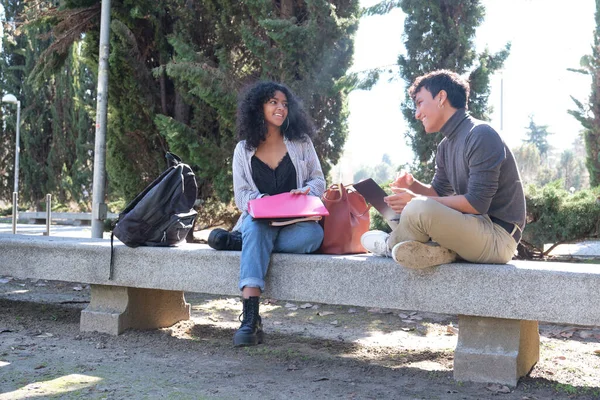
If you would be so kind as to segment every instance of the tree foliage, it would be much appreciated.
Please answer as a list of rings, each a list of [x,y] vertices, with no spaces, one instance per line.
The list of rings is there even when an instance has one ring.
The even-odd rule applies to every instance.
[[[199,197],[204,199],[215,196],[226,202],[232,193],[231,160],[235,142],[235,112],[238,92],[246,85],[258,79],[273,79],[287,84],[299,95],[316,124],[319,133],[314,142],[326,174],[331,163],[337,163],[347,135],[347,94],[358,84],[356,78],[344,75],[352,62],[354,32],[358,23],[358,0],[323,1],[319,0],[240,1],[226,0],[160,0],[156,3],[139,0],[112,1],[109,69],[109,113],[107,143],[107,166],[110,194],[131,198],[164,168],[164,152],[170,149],[195,167],[199,182]],[[48,11],[38,20],[49,20],[54,26],[52,46],[39,58],[43,61],[35,72],[38,81],[56,72],[70,47],[83,35],[82,55],[88,66],[95,70],[98,60],[99,15],[96,2],[88,0],[68,0],[61,9]]]
[[[477,118],[486,120],[491,110],[487,104],[490,88],[490,77],[501,68],[510,51],[510,44],[500,51],[492,54],[488,49],[479,54],[475,51],[474,40],[476,29],[484,19],[485,11],[479,0],[402,0],[392,1],[386,0],[367,10],[367,14],[379,14],[387,12],[395,7],[401,7],[406,15],[403,38],[406,52],[398,57],[401,78],[409,85],[420,75],[437,69],[448,69],[469,77],[471,94],[468,105],[471,114]],[[402,112],[409,125],[409,130],[406,135],[416,157],[416,162],[413,173],[420,179],[428,181],[433,177],[435,152],[442,137],[441,133],[426,135],[421,123],[414,118],[415,110],[413,103],[406,92],[402,106]]]
[[[40,13],[53,7],[53,2],[38,2],[27,7],[22,1],[3,0],[7,19],[4,25],[3,50],[0,60],[0,80],[4,93],[14,94],[22,103],[20,134],[20,204],[31,203],[39,209],[47,193],[52,193],[58,202],[85,201],[91,186],[91,171],[90,152],[93,145],[93,125],[89,116],[93,102],[93,80],[89,70],[79,61],[79,48],[70,48],[62,60],[62,67],[47,75],[43,82],[35,82],[33,72],[51,43],[48,34],[51,28],[49,20],[42,19],[32,23],[33,18]],[[10,199],[10,183],[14,178],[14,150],[0,160],[2,188],[0,198]],[[3,152],[14,148],[15,126],[10,117],[2,132]]]
[[[24,74],[24,67],[27,56],[26,51],[26,38],[18,33],[17,27],[21,22],[16,16],[23,11],[23,4],[13,1],[1,0],[5,13],[5,21],[2,21],[3,25],[2,50],[0,57],[0,98],[7,94],[13,94],[21,103],[22,110],[21,115],[22,120],[27,103],[23,100],[21,84]],[[0,199],[12,199],[12,195],[14,178],[15,148],[17,109],[16,105],[7,103],[0,103],[0,109],[2,124],[0,134]],[[21,128],[21,135],[25,135],[25,130]]]
[[[583,127],[583,134],[587,152],[586,161],[591,187],[600,186],[600,0],[596,0],[596,9],[595,16],[596,26],[592,49],[592,54],[582,57],[581,62],[581,69],[573,71],[590,75],[592,78],[592,84],[590,96],[587,105],[573,97],[572,98],[577,108],[568,112],[580,122]]]
[[[538,175],[540,168],[541,160],[538,148],[533,143],[523,143],[519,148],[513,149],[513,154],[517,163],[522,181],[523,185],[533,184],[537,183]]]
[[[516,160],[522,181],[525,186],[530,185],[543,186],[553,181],[561,180],[564,190],[579,190],[589,188],[589,178],[584,163],[585,153],[585,149],[582,143],[582,138],[578,137],[573,143],[571,147],[564,150],[559,154],[555,154],[550,150],[546,156],[546,162],[542,163],[539,150],[535,143],[528,140],[524,140],[521,146],[512,150]]]
[[[527,224],[523,236],[523,242],[535,248],[538,254],[548,254],[552,248],[544,249],[545,244],[557,245],[563,243],[595,238],[600,237],[600,192],[597,188],[584,190],[571,194],[563,188],[563,183],[559,180],[543,187],[529,186],[527,190]]]
[[[554,134],[547,130],[549,126],[545,125],[537,125],[534,121],[533,116],[529,115],[530,122],[526,130],[526,139],[523,139],[523,142],[533,144],[537,148],[542,162],[547,161],[548,153],[551,147],[547,139],[549,135]]]
[[[200,145],[189,156],[201,167],[199,175],[207,181],[211,179],[216,191],[224,199],[230,191],[230,162],[234,141],[234,129],[236,94],[243,86],[259,78],[276,80],[288,84],[301,99],[315,122],[319,135],[313,140],[326,174],[338,160],[347,135],[346,119],[347,115],[346,96],[355,84],[344,76],[351,63],[353,51],[352,36],[357,27],[358,1],[280,1],[275,8],[267,2],[219,2],[227,11],[228,18],[220,17],[223,9],[215,9],[215,15],[207,18],[211,30],[220,38],[207,42],[205,37],[194,37],[188,30],[195,24],[182,22],[194,19],[194,14],[186,10],[186,17],[181,16],[182,26],[170,40],[175,50],[173,60],[166,65],[166,72],[176,85],[186,89],[186,101],[195,107],[212,110],[214,123],[207,122],[205,113],[186,122],[162,119],[164,133],[170,146],[186,147],[182,143],[195,139]],[[197,10],[199,16],[206,10]]]

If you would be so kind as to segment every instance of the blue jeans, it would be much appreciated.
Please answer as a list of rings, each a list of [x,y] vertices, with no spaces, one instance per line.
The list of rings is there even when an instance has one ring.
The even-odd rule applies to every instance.
[[[246,216],[241,226],[242,238],[242,247],[239,288],[241,290],[245,287],[259,288],[264,292],[265,278],[269,265],[271,253],[275,252],[286,253],[311,253],[319,249],[323,239],[323,230],[319,223],[313,221],[301,222],[281,227],[271,227],[267,221],[255,220],[250,216]]]

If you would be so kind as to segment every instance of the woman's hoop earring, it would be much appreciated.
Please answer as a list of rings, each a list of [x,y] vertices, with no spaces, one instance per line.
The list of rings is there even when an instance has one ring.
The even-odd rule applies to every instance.
[[[289,123],[289,118],[286,118],[287,124],[285,128],[284,127],[284,132],[285,132],[289,129],[290,121]]]

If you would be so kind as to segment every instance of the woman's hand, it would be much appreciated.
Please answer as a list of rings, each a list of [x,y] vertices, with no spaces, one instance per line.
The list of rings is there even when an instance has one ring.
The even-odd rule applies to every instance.
[[[394,194],[384,197],[384,200],[388,206],[389,206],[397,213],[401,213],[407,204],[414,198],[420,196],[407,189],[395,187],[392,186],[391,188]]]
[[[305,188],[307,189],[293,189],[289,192],[292,194],[299,194],[306,195],[310,192],[310,188]]]

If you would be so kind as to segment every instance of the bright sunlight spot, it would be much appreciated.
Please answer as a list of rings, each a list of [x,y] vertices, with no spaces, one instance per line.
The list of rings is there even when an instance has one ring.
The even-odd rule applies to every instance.
[[[34,398],[42,396],[46,397],[83,389],[87,387],[93,386],[100,382],[102,378],[77,374],[71,374],[49,381],[32,383],[12,392],[0,394],[0,400],[13,400]]]
[[[5,293],[8,295],[19,294],[24,294],[29,292],[29,290],[28,290],[22,289],[24,290],[17,290]]]

